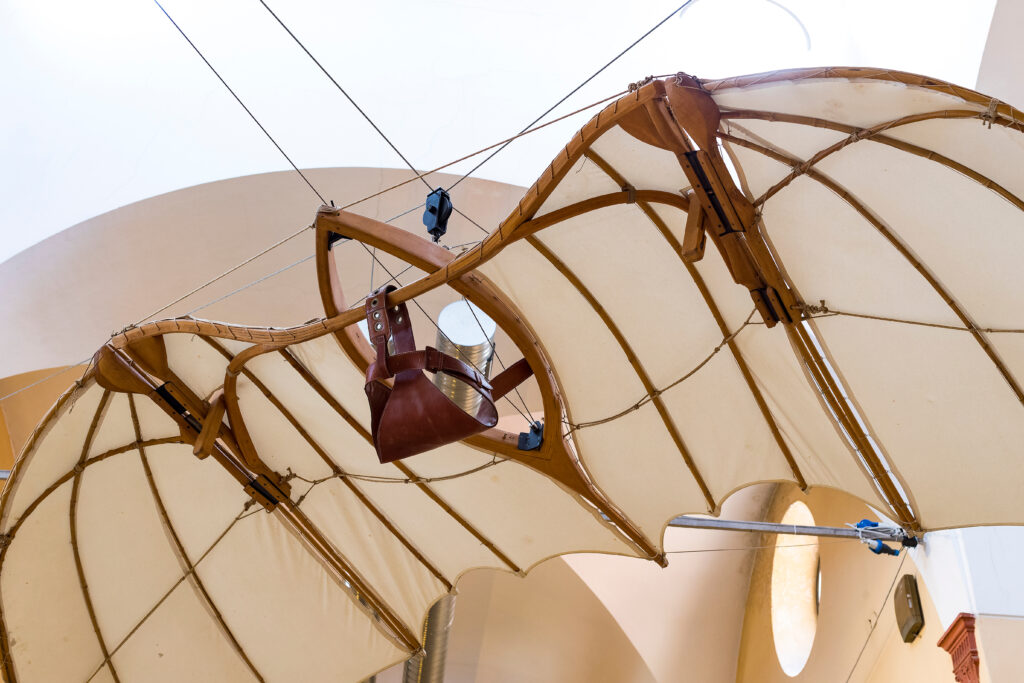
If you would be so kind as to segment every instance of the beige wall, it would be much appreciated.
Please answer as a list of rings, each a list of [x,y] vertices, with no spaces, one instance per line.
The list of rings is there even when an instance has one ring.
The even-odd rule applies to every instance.
[[[539,565],[523,579],[503,572],[474,571],[459,581],[456,617],[452,633],[446,680],[450,683],[467,683],[478,681],[513,683],[571,681],[652,683],[656,680],[620,627],[596,597],[562,559],[556,558]]]
[[[85,367],[47,368],[0,379],[0,469],[10,469],[35,427],[60,395],[80,377]]]
[[[781,669],[776,656],[771,624],[771,571],[774,548],[760,549],[753,571],[747,603],[736,682],[741,683],[763,683],[843,681],[852,673],[850,680],[868,683],[954,683],[949,655],[935,645],[944,631],[923,581],[918,575],[918,585],[924,609],[925,625],[914,643],[903,643],[896,624],[890,589],[894,579],[903,574],[918,574],[914,564],[906,552],[899,558],[875,555],[859,542],[842,539],[821,539],[820,550],[822,580],[821,597],[816,636],[807,664],[796,677],[790,678]],[[799,499],[807,504],[819,525],[839,526],[875,515],[864,504],[845,494],[827,489],[816,489],[805,495],[792,485],[780,486],[767,518],[778,520],[792,501]],[[771,546],[770,539],[765,539],[764,545]]]

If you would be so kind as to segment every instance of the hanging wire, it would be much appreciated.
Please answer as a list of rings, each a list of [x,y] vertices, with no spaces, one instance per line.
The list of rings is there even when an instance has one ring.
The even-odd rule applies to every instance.
[[[171,16],[158,0],[154,0],[156,5],[189,44],[197,54],[265,135],[320,200],[324,204],[328,204],[323,196],[287,154],[235,92]]]
[[[464,295],[462,298],[466,304],[484,337],[487,338],[488,335],[473,306]],[[535,422],[534,417],[521,393],[517,384],[513,389],[523,406],[526,412],[529,416],[529,424],[532,426]],[[507,369],[505,364],[497,351],[495,340],[492,338],[489,342],[492,354],[499,364],[503,372]]]
[[[428,187],[425,177],[491,150],[495,150],[451,185],[448,190],[454,188],[518,138],[552,125],[622,95],[625,91],[617,93],[538,126],[536,124],[671,18],[696,0],[688,0],[655,25],[515,135],[423,173],[417,171],[379,128],[268,6],[261,0],[263,5],[343,94],[416,174],[416,176],[340,207],[346,209],[419,179]],[[154,0],[155,4],[270,141],[323,204],[328,204],[326,199],[285,152],[158,0]],[[301,234],[312,226],[305,226],[245,260],[136,321],[132,326],[136,326],[195,294]],[[0,402],[90,361],[90,357],[47,376],[0,398]],[[215,301],[192,310],[198,311],[299,264],[297,263],[255,281]],[[389,219],[389,223],[422,207],[421,203]],[[440,329],[417,302],[413,301],[436,328]],[[401,282],[381,264],[390,277],[389,282]],[[376,256],[372,255],[375,262],[380,263]],[[466,217],[471,222],[481,228],[476,222]]]
[[[258,0],[261,4],[332,83],[372,127],[395,153],[399,156],[409,169],[414,172],[428,189],[433,189],[423,176],[419,174],[415,167],[373,120],[355,101],[293,32],[267,4],[264,0]],[[484,233],[489,234],[485,228],[454,206],[454,211],[467,220]]]
[[[756,313],[756,307],[741,325],[734,331],[724,337],[705,358],[685,374],[660,389],[655,389],[627,408],[607,417],[596,420],[572,424],[563,419],[564,424],[570,428],[563,438],[567,438],[574,432],[586,428],[600,425],[611,422],[639,409],[659,396],[690,378],[709,363],[712,359],[747,327],[753,323],[753,318]]]
[[[583,81],[519,132],[524,133],[576,93],[628,52],[677,14],[683,11],[696,0],[687,0],[679,6],[652,27],[590,76]],[[516,138],[512,138],[473,167],[458,180],[448,187],[449,191],[461,183],[509,145]]]
[[[90,363],[92,356],[91,356],[75,364],[64,367],[29,384],[19,389],[0,397],[0,401],[6,400],[60,375],[64,374],[76,368]]]
[[[271,8],[265,0],[257,0],[339,91],[389,146],[414,173],[418,173],[417,169],[373,120],[295,34]],[[654,26],[520,131],[520,135],[524,133],[564,102],[677,13],[683,10],[692,0],[688,0]],[[497,149],[447,188],[452,189],[510,144],[511,140]],[[509,399],[518,412],[533,425],[533,416],[517,386],[515,392],[526,411],[526,415]],[[374,247],[371,253],[370,291],[373,291],[375,263],[380,263]],[[451,341],[441,328],[418,303],[414,301],[419,309],[445,338]],[[456,212],[486,234],[490,233],[478,223],[456,208]],[[492,339],[490,344],[493,355],[504,371],[505,365],[495,348],[495,344]],[[487,336],[482,324],[470,305],[470,310],[480,329]],[[415,210],[418,206],[386,221],[390,222]],[[430,185],[422,175],[417,175],[422,183],[430,190]],[[391,280],[398,281],[393,275]],[[454,348],[458,349],[457,345],[451,344]],[[459,355],[465,356],[459,350]]]
[[[490,150],[512,140],[537,131],[624,95],[625,90],[592,103],[558,118],[538,126],[516,136],[500,141],[413,177],[399,182],[337,208],[345,210],[399,188],[420,178],[433,174]],[[196,287],[187,293],[135,322],[133,327],[153,318],[160,313],[234,272],[313,227],[308,225],[301,228],[220,274]],[[384,223],[390,223],[424,206],[420,204],[388,219]]]
[[[427,319],[431,324],[451,345],[467,364],[475,368],[482,374],[484,373],[483,368],[476,365],[470,358],[466,356],[422,306],[416,298],[410,300]],[[373,251],[363,243],[358,243],[370,254],[372,259],[378,264],[399,287],[403,286],[397,275],[392,274],[384,264],[379,259]],[[507,394],[503,398],[525,419],[532,424],[533,420],[515,404]],[[364,301],[368,297],[363,297]]]
[[[872,622],[871,627],[852,667],[849,674],[845,680],[848,683],[852,678],[881,617],[882,613],[888,600],[899,577],[908,553],[904,552],[894,575],[892,581]]]

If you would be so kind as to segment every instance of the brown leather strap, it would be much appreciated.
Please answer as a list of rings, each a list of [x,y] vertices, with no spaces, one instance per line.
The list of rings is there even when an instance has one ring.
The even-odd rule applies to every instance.
[[[491,380],[491,384],[492,388],[491,392],[492,398],[496,401],[504,396],[524,381],[533,375],[532,369],[524,357]]]
[[[365,390],[370,405],[372,438],[380,461],[387,462],[406,457],[457,441],[495,426],[499,421],[495,401],[531,375],[532,371],[524,358],[497,376],[493,386],[479,370],[432,347],[417,351],[406,304],[401,303],[388,306],[387,295],[396,288],[390,285],[373,292],[367,299],[365,307],[369,336],[376,350],[376,360],[367,367]],[[461,380],[479,393],[481,400],[474,414],[466,413],[424,375],[422,371],[441,372]]]
[[[473,367],[456,358],[447,355],[432,347],[427,347],[422,351],[417,351],[390,355],[388,359],[388,372],[395,374],[408,370],[424,370],[432,372],[441,372],[454,376],[478,389],[491,391],[491,385],[485,377]],[[374,374],[373,380],[388,378]]]
[[[377,352],[377,362],[383,370],[389,367],[387,342],[390,337],[393,341],[396,354],[416,351],[414,338],[406,304],[403,302],[388,309],[386,295],[397,288],[393,285],[388,285],[377,290],[367,297],[365,306],[369,337]],[[391,377],[395,372],[391,372],[384,377]]]

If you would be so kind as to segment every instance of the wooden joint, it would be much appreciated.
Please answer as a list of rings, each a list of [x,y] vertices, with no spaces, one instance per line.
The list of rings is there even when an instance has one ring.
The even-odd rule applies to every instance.
[[[706,244],[706,236],[705,214],[702,206],[696,202],[691,202],[690,209],[687,213],[687,219],[680,254],[683,260],[689,263],[699,262],[703,258]]]
[[[262,506],[267,512],[272,512],[278,504],[283,502],[289,498],[288,494],[281,490],[280,485],[285,483],[279,480],[276,484],[270,480],[270,478],[264,474],[258,474],[255,479],[251,480],[249,484],[244,487],[244,491],[258,504]]]
[[[209,409],[202,423],[202,428],[194,444],[193,453],[200,459],[204,459],[211,454],[222,425],[226,407],[224,400],[223,390],[217,390],[211,398]]]

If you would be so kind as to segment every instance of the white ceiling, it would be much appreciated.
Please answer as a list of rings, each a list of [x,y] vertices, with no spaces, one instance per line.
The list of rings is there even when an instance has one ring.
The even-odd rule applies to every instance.
[[[0,142],[4,201],[0,206],[0,260],[84,219],[143,198],[208,181],[287,168],[286,163],[152,3],[139,0],[0,2],[0,93]],[[415,165],[429,169],[514,134],[670,12],[679,0],[627,5],[614,0],[522,0],[501,4],[476,0],[339,3],[323,0],[267,1]],[[555,116],[623,90],[631,80],[683,70],[705,78],[808,65],[871,65],[914,71],[973,87],[996,0],[861,1],[779,0],[807,27],[810,49],[800,24],[773,0],[700,0],[667,23],[556,111]],[[300,167],[402,165],[256,0],[166,0],[168,10]],[[481,170],[479,176],[528,186],[588,115],[584,114],[515,143]],[[320,188],[339,204],[355,198],[348,187]]]

